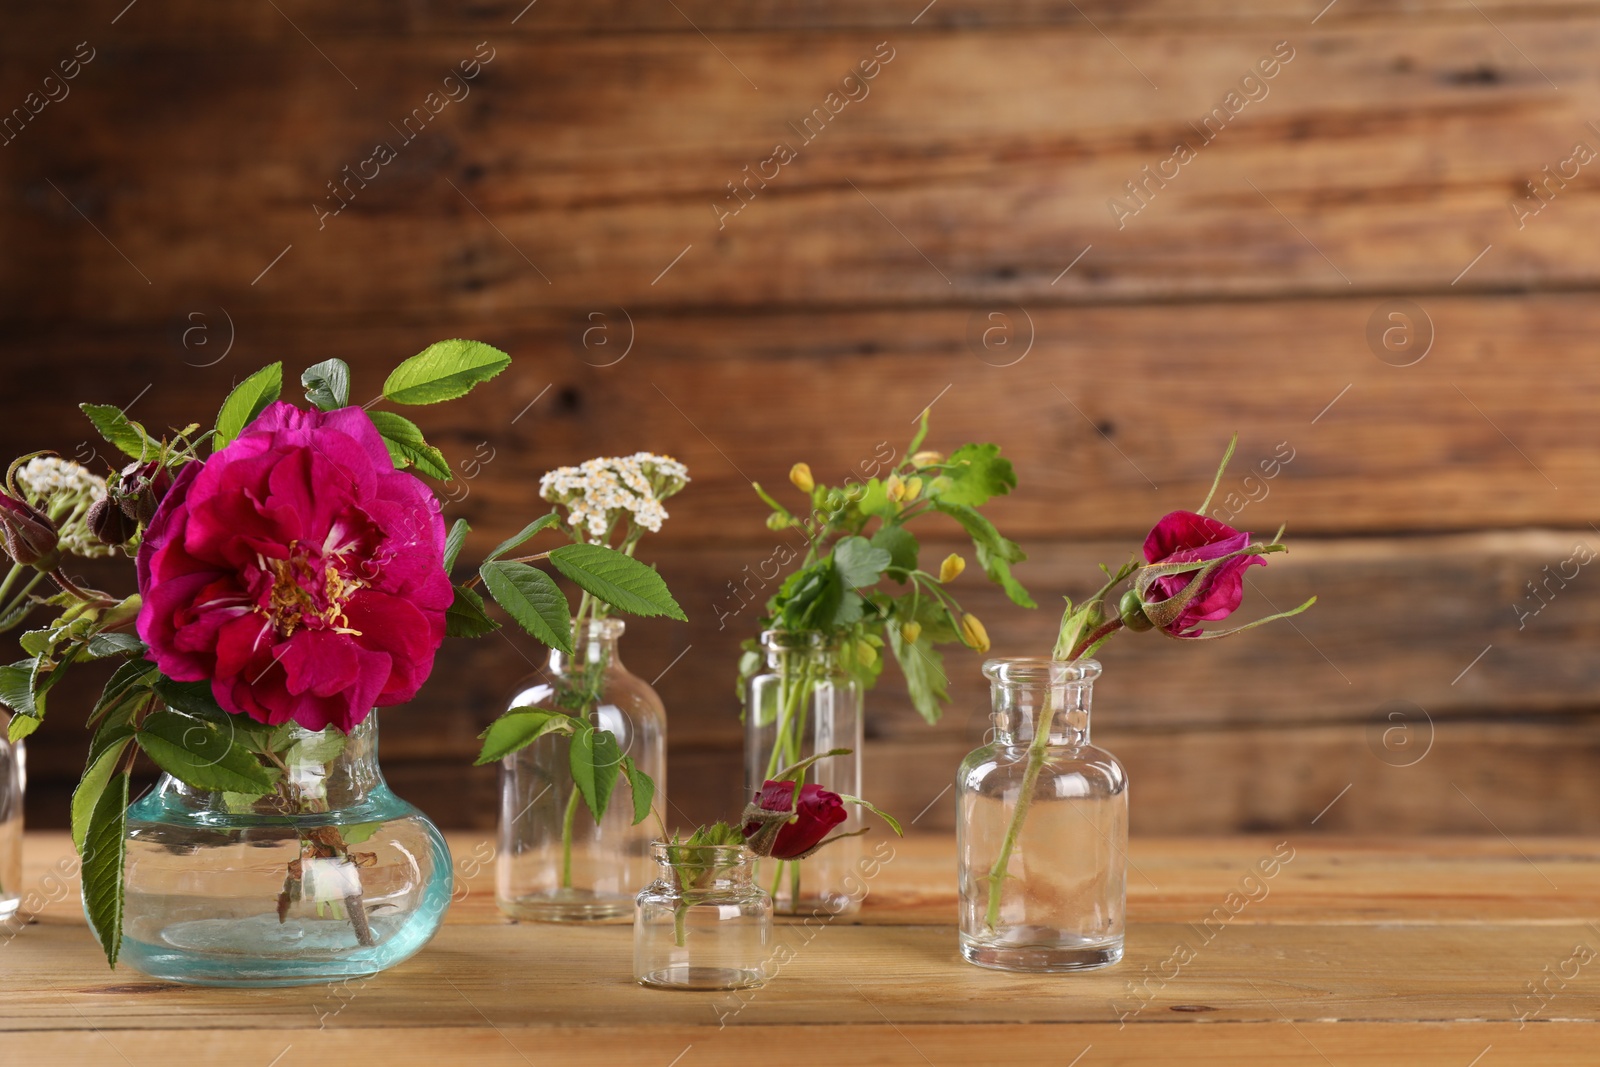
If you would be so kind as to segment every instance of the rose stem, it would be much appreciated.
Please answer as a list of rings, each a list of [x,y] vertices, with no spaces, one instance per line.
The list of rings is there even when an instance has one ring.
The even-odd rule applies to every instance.
[[[574,784],[566,807],[563,822],[563,833],[562,888],[569,889],[572,885],[572,842],[575,819],[579,797],[579,788]]]
[[[368,918],[364,906],[363,893],[358,891],[345,897],[344,902],[359,944],[365,947],[373,947],[376,943],[371,932]]]

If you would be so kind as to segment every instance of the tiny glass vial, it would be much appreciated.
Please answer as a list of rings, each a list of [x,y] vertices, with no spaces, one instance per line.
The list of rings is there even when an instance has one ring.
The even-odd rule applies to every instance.
[[[648,987],[693,990],[721,990],[757,987],[765,981],[772,947],[772,898],[753,881],[755,855],[742,846],[688,846],[655,841],[651,850],[658,869],[656,877],[636,898],[634,929],[634,965],[637,982]]]
[[[960,944],[964,959],[979,966],[1022,972],[1064,972],[1110,965],[1122,958],[1125,916],[1128,792],[1126,774],[1114,755],[1089,743],[1089,718],[1093,684],[1102,669],[1092,659],[1068,663],[1045,659],[995,659],[983,666],[992,686],[994,741],[970,753],[956,777]]]

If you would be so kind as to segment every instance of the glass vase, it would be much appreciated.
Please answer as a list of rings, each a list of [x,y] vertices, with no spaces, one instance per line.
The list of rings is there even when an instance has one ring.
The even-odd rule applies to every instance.
[[[810,766],[804,779],[835,793],[861,797],[861,751],[863,740],[863,705],[861,684],[840,668],[837,652],[820,634],[769,630],[761,635],[767,668],[748,679],[745,707],[746,799],[755,797],[763,783],[783,769],[813,755],[839,748],[850,749],[850,755],[830,757]],[[854,876],[861,858],[860,838],[841,840],[803,861],[761,860],[756,875],[761,885],[769,889],[779,912],[786,914],[853,914],[861,904]],[[847,804],[848,818],[832,832],[845,835],[862,829],[861,808]]]
[[[765,981],[772,942],[772,899],[754,881],[754,854],[742,846],[682,846],[656,841],[652,847],[657,877],[637,895],[634,917],[635,975],[640,984],[657,988],[720,990],[757,987]]]
[[[502,911],[513,918],[540,921],[596,921],[626,919],[633,914],[635,895],[651,879],[650,845],[659,829],[666,796],[666,716],[657,692],[622,665],[617,644],[626,626],[621,620],[606,618],[581,623],[573,657],[552,648],[545,673],[525,682],[509,706],[537,708],[581,717],[614,735],[621,751],[655,781],[654,815],[637,825],[627,779],[620,776],[601,820],[597,823],[572,778],[569,736],[549,734],[503,759],[496,898]]]
[[[452,864],[443,836],[422,813],[390,792],[378,767],[376,715],[371,715],[347,736],[334,727],[319,733],[288,724],[273,747],[284,773],[276,792],[258,797],[198,790],[164,774],[150,793],[129,806],[127,829],[126,892],[121,960],[154,977],[177,982],[217,986],[282,986],[320,983],[374,974],[411,956],[436,933],[451,899]]]
[[[7,920],[17,911],[21,898],[22,866],[23,803],[26,776],[24,742],[11,743],[6,736],[10,716],[0,710],[0,922]]]
[[[1102,668],[1092,660],[1065,663],[1044,659],[995,659],[983,666],[992,687],[994,741],[972,752],[961,764],[956,781],[961,953],[976,965],[1011,971],[1062,972],[1115,964],[1122,957],[1126,902],[1127,778],[1116,757],[1090,743],[1089,721],[1093,684]]]

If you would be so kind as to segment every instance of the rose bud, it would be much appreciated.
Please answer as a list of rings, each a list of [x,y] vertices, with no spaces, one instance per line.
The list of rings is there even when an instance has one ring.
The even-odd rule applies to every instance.
[[[944,584],[951,582],[963,572],[966,566],[964,558],[958,554],[952,553],[942,561],[939,573],[939,581]]]
[[[1244,553],[1251,548],[1250,534],[1194,512],[1176,511],[1162,518],[1147,537],[1143,550],[1148,566],[1141,574],[1136,587],[1145,617],[1170,637],[1193,638],[1202,635],[1197,623],[1222,619],[1232,614],[1242,602],[1244,574],[1248,567],[1267,564],[1259,555]],[[1200,569],[1162,574],[1162,566],[1178,563],[1204,563]]]
[[[1119,616],[1124,625],[1133,632],[1145,632],[1153,628],[1153,622],[1144,612],[1142,602],[1137,591],[1130,589],[1125,592],[1119,603]]]
[[[113,546],[124,545],[137,531],[138,523],[128,516],[119,505],[113,503],[109,493],[96,500],[87,513],[87,523],[90,530],[101,543]]]
[[[0,527],[2,527],[6,551],[16,563],[48,571],[54,569],[60,559],[58,531],[47,515],[23,501],[0,492]]]
[[[797,805],[795,798],[795,783],[788,780],[767,780],[746,813],[747,818],[743,831],[748,846],[759,855],[785,860],[801,859],[819,847],[832,829],[845,821],[848,816],[840,796],[815,784],[807,784],[800,789]]]
[[[173,483],[173,476],[169,468],[155,461],[141,463],[136,461],[123,468],[118,487],[118,499],[124,513],[138,524],[148,524],[162,499]]]
[[[815,484],[813,476],[808,464],[801,462],[797,462],[792,467],[789,473],[789,478],[792,484],[803,492],[809,493],[813,491]]]

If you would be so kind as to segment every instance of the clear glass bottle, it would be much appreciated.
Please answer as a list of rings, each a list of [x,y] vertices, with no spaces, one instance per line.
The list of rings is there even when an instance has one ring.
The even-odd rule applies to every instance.
[[[772,899],[754,880],[754,854],[742,846],[684,846],[655,841],[651,853],[658,868],[656,878],[637,895],[634,917],[635,975],[640,984],[659,988],[717,990],[756,987],[766,980],[772,944]]]
[[[851,754],[822,760],[810,767],[804,780],[840,794],[861,797],[861,751],[863,740],[863,699],[860,684],[841,669],[836,650],[820,634],[769,630],[761,638],[768,668],[748,679],[745,707],[746,799],[755,797],[764,782],[782,769],[818,753],[845,747]],[[761,860],[756,879],[771,892],[780,913],[810,914],[820,910],[832,915],[854,913],[860,907],[860,893],[850,893],[862,851],[859,837],[841,841],[802,861]],[[832,833],[851,833],[862,828],[861,808],[847,804],[848,819]]]
[[[7,920],[17,911],[21,898],[23,813],[23,801],[26,775],[24,742],[10,743],[6,737],[10,715],[0,710],[0,922]]]
[[[212,986],[283,986],[321,983],[374,974],[411,956],[435,934],[450,902],[453,877],[447,844],[431,820],[389,791],[377,762],[377,730],[375,713],[346,736],[333,727],[319,733],[288,725],[277,758],[285,770],[278,792],[259,797],[198,790],[164,774],[153,790],[128,808],[126,894],[121,961],[159,979]]]
[[[994,741],[972,752],[961,764],[956,780],[961,952],[970,963],[997,969],[1032,972],[1072,971],[1110,965],[1122,958],[1126,901],[1127,777],[1116,757],[1090,743],[1089,722],[1093,683],[1102,670],[1096,661],[1061,662],[1021,658],[988,660],[983,669],[992,686]]]
[[[658,814],[666,810],[666,715],[660,698],[649,685],[622,666],[617,646],[626,624],[609,617],[581,623],[573,657],[552,648],[546,672],[523,683],[510,705],[584,715],[596,727],[613,733],[623,754],[655,781],[654,815],[637,825],[633,821],[633,804],[626,778],[620,776],[602,820],[597,824],[572,779],[569,738],[551,734],[503,759],[496,898],[502,911],[513,918],[540,921],[589,921],[623,919],[633,915],[635,895],[651,878],[650,846],[662,824]]]

